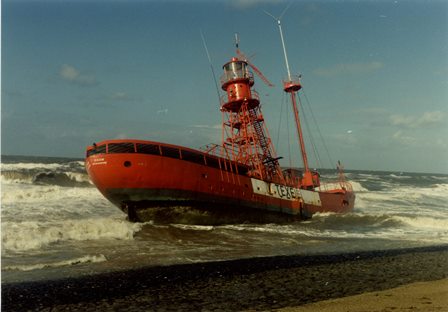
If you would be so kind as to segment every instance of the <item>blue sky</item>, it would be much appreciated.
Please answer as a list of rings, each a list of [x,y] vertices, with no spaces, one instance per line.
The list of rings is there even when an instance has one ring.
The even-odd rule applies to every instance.
[[[86,145],[109,138],[133,138],[160,141],[197,148],[211,142],[221,141],[219,105],[209,63],[202,42],[200,32],[204,33],[216,75],[221,76],[221,66],[234,55],[234,33],[239,32],[241,49],[275,86],[271,89],[258,80],[255,87],[261,95],[264,115],[279,155],[284,156],[284,164],[289,164],[288,141],[295,141],[294,133],[288,136],[288,124],[292,131],[292,116],[287,117],[288,107],[280,84],[286,74],[277,25],[263,10],[278,16],[290,2],[275,0],[191,1],[21,0],[4,0],[2,8],[2,49],[1,142],[2,154],[83,157]],[[448,173],[448,2],[444,1],[293,1],[282,20],[292,73],[301,74],[305,92],[333,162],[340,159],[347,169],[360,169]],[[305,114],[317,146],[319,137],[305,104]],[[335,166],[327,161],[325,149],[320,148],[321,167]],[[292,145],[292,165],[299,165],[297,148]]]

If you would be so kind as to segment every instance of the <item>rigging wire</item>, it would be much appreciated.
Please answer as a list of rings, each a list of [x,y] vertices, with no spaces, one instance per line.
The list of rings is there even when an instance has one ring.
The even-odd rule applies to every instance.
[[[284,93],[282,93],[282,97],[281,108],[279,121],[277,135],[275,146],[276,146],[278,150],[279,148],[280,130],[282,122],[282,118],[284,102],[284,97],[285,97]]]
[[[321,132],[319,126],[317,122],[310,104],[310,102],[303,89],[302,88],[303,97],[304,95],[306,106],[307,104],[308,109],[311,113],[312,118],[313,122],[314,123],[317,130],[318,134],[326,153],[326,157],[327,156],[330,163],[330,167],[333,169],[337,169],[334,167],[334,163],[329,152],[327,145]]]
[[[306,113],[299,95],[298,97],[298,101],[299,109],[302,113],[303,118],[301,119],[304,121],[306,130],[308,134],[308,140],[313,150],[313,152],[315,159],[317,168],[320,168],[320,162],[321,164],[320,158],[311,129],[310,125],[309,124],[308,119],[306,115],[308,113]]]

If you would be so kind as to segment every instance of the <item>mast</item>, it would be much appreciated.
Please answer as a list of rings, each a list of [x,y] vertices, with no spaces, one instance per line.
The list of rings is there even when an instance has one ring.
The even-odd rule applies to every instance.
[[[281,25],[281,22],[279,18],[277,21],[279,28],[280,35],[281,39],[284,56],[285,60],[288,77],[288,80],[291,81],[291,76],[289,64],[287,56],[285,44],[284,40],[283,33]]]
[[[300,76],[292,76],[290,70],[286,49],[282,28],[281,23],[281,18],[286,11],[286,8],[279,18],[274,17],[271,13],[264,12],[276,20],[279,28],[280,35],[286,67],[287,73],[287,80],[283,80],[283,89],[285,92],[290,94],[291,102],[294,114],[296,129],[299,139],[299,143],[301,152],[301,156],[304,168],[304,172],[303,177],[301,182],[301,186],[306,188],[310,188],[314,187],[316,183],[313,182],[313,175],[309,168],[308,161],[304,139],[301,124],[299,113],[298,103],[300,103],[300,100],[297,95],[298,91],[302,88],[300,81]]]

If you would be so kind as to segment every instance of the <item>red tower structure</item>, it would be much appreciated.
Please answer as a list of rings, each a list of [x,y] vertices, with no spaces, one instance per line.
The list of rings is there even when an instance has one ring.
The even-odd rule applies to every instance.
[[[221,109],[223,116],[223,126],[222,145],[229,153],[232,160],[245,165],[249,168],[249,172],[251,176],[264,180],[280,182],[284,180],[281,169],[266,126],[264,120],[260,107],[260,102],[258,94],[253,88],[254,82],[254,78],[253,74],[249,69],[249,63],[245,60],[234,57],[230,61],[223,66],[224,73],[221,79],[222,89],[227,92],[221,99]]]

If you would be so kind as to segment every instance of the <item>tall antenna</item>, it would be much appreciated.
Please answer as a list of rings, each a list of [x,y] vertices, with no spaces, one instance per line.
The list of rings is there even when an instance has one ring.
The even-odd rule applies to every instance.
[[[204,36],[202,30],[200,30],[200,32],[203,43],[207,56],[210,66],[214,81],[218,98],[218,102],[220,103],[220,96],[219,89],[216,77],[211,59]]]
[[[291,75],[290,70],[289,63],[286,50],[283,33],[281,23],[281,19],[286,12],[288,10],[292,3],[290,3],[283,11],[279,17],[276,17],[270,13],[266,11],[264,11],[267,15],[271,16],[277,22],[279,29],[281,39],[283,50],[286,66],[288,76],[288,80],[291,81]]]
[[[239,38],[238,33],[235,33],[235,46],[238,54],[239,48]]]

